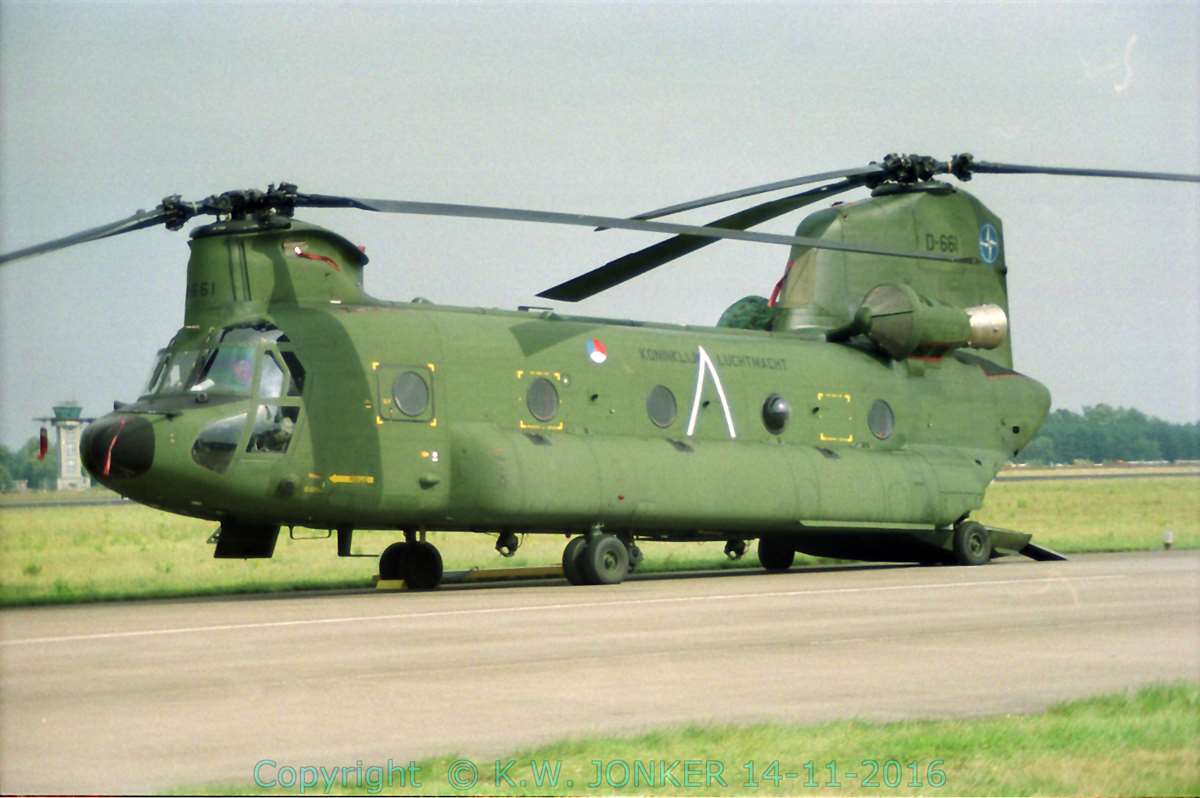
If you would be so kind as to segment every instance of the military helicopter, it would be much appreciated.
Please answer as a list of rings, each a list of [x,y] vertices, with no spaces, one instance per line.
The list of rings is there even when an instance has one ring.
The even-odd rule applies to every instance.
[[[116,222],[0,256],[0,264],[160,224],[176,231],[197,215],[217,218],[191,231],[183,327],[159,353],[141,395],[90,425],[82,440],[82,461],[98,481],[129,498],[160,509],[217,522],[216,558],[271,558],[282,526],[336,531],[337,554],[350,557],[354,530],[402,530],[379,558],[379,577],[430,590],[443,580],[442,560],[427,529],[498,534],[497,550],[511,556],[524,532],[566,535],[562,570],[572,584],[619,584],[641,560],[638,540],[723,540],[729,557],[741,557],[756,538],[759,563],[771,572],[789,569],[797,551],[849,559],[978,565],[1006,552],[1057,559],[1023,533],[986,527],[970,519],[999,468],[1031,440],[1051,407],[1048,389],[1012,368],[1002,220],[973,196],[937,176],[1026,173],[1199,182],[1198,175],[992,164],[963,153],[944,162],[928,156],[890,155],[879,162],[759,185],[623,217],[308,194],[287,183],[188,202],[177,196]],[[724,238],[791,247],[783,275],[771,295],[741,298],[710,328],[568,315],[545,309],[500,310],[377,300],[362,288],[366,255],[339,234],[293,218],[297,208],[338,208],[643,230],[673,236],[538,294],[554,301],[578,301]],[[815,183],[820,185],[697,226],[654,221],[674,213]],[[752,226],[861,187],[869,198],[835,203],[804,218],[793,236],[750,232]]]

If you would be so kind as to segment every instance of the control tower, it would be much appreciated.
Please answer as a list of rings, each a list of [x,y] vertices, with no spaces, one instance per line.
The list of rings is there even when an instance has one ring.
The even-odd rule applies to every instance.
[[[83,490],[90,487],[90,480],[82,474],[79,450],[80,438],[85,425],[95,419],[81,417],[81,408],[77,402],[64,402],[53,407],[54,416],[34,419],[44,423],[49,423],[56,429],[56,441],[59,469],[57,483],[57,490]]]

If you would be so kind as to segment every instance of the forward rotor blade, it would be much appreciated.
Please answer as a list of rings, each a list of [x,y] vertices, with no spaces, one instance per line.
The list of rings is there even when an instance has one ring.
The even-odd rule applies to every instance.
[[[632,219],[648,220],[676,213],[771,191],[840,178],[866,177],[871,175],[882,174],[885,170],[877,165],[873,164],[863,167],[858,167],[808,175],[745,188],[684,202],[635,215]]]
[[[0,266],[12,261],[54,251],[89,241],[96,240],[162,224],[168,219],[169,215],[161,206],[151,211],[141,210],[125,219],[78,232],[68,236],[27,247],[0,255]]]
[[[1009,164],[981,161],[971,161],[970,166],[971,172],[1002,174],[1014,173],[1123,178],[1184,182],[1200,182],[1200,175],[1156,172],[1039,166],[1015,164]]]
[[[717,239],[707,239],[689,235],[680,235],[609,262],[589,272],[557,285],[538,294],[542,298],[573,302],[582,300],[641,275],[657,267],[716,242]],[[846,180],[761,204],[711,222],[708,226],[716,228],[742,229],[756,225],[817,201],[862,185],[863,177]]]
[[[949,262],[972,263],[977,259],[970,257],[956,257],[929,253],[907,252],[863,245],[849,244],[829,240],[777,234],[759,233],[721,227],[688,225],[611,217],[486,206],[359,198],[339,196],[296,194],[295,207],[352,207],[375,212],[535,222],[593,227],[607,227],[647,232],[694,236],[715,240],[730,239],[790,246],[797,245],[821,249]]]

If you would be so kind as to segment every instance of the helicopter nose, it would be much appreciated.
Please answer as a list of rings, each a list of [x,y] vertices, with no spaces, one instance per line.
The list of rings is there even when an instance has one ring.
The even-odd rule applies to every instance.
[[[85,467],[98,481],[105,482],[113,479],[136,477],[148,471],[153,461],[155,449],[155,436],[151,423],[143,417],[126,414],[110,414],[89,425],[84,431],[81,441],[81,458]]]

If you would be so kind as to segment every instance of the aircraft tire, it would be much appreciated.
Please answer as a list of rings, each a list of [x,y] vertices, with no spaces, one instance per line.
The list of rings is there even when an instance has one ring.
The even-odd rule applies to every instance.
[[[791,568],[795,558],[795,549],[789,544],[778,538],[770,536],[764,536],[759,539],[757,549],[757,555],[761,565],[768,571],[786,571]]]
[[[440,584],[443,574],[443,561],[439,551],[434,545],[428,542],[424,541],[410,544],[411,548],[406,560],[404,579],[408,587],[413,590],[430,590],[435,588]]]
[[[583,572],[589,584],[618,584],[624,580],[629,571],[629,553],[624,543],[613,534],[603,534],[594,538],[584,549],[580,558]]]
[[[397,542],[388,546],[381,555],[379,561],[379,579],[384,580],[398,580],[405,579],[405,573],[411,545],[406,542]]]
[[[587,538],[581,535],[570,540],[564,548],[562,558],[562,565],[564,576],[571,585],[582,585],[587,584],[586,577],[583,571],[581,556],[587,545]]]
[[[629,572],[632,573],[640,566],[644,559],[644,555],[640,548],[631,540],[626,543],[629,556]]]
[[[955,529],[953,543],[955,562],[960,565],[974,566],[986,564],[990,561],[993,549],[990,534],[987,528],[976,522],[969,521],[958,525]]]

